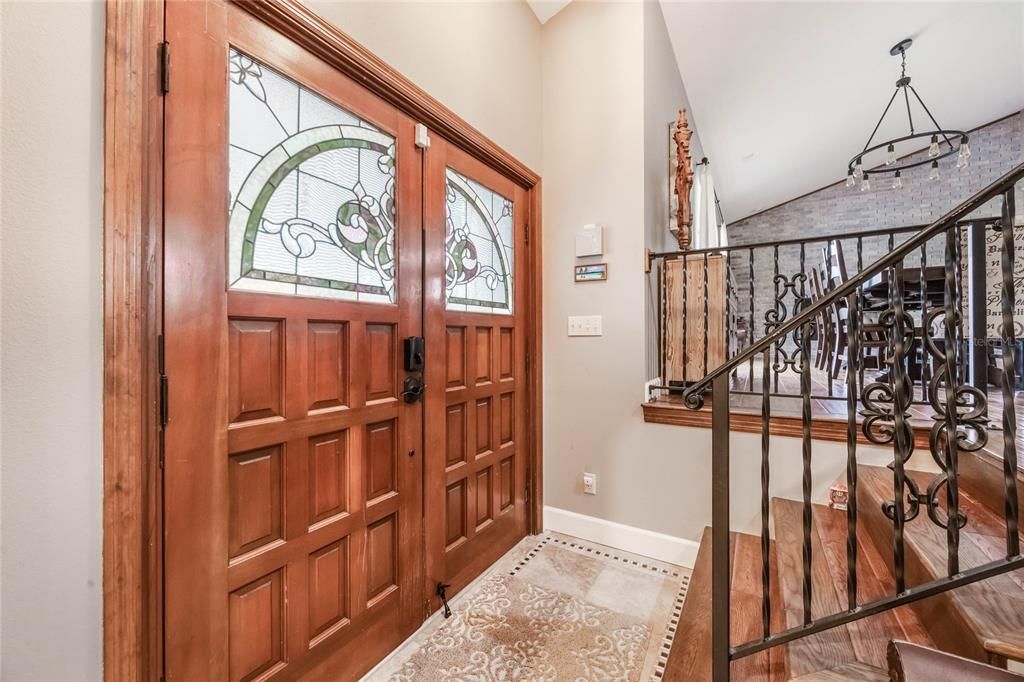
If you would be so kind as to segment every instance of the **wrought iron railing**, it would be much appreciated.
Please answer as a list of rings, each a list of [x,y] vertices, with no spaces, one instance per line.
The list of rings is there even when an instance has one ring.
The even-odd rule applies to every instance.
[[[1024,568],[1019,541],[1015,393],[1017,387],[1015,293],[1024,276],[1016,253],[1018,233],[1015,229],[1015,187],[1024,177],[1022,164],[926,227],[919,229],[855,274],[813,299],[789,277],[781,285],[800,296],[789,314],[771,321],[770,329],[683,390],[683,401],[689,409],[701,409],[709,391],[712,403],[712,667],[715,682],[728,681],[730,662],[754,653],[1019,568]],[[989,435],[989,398],[984,389],[964,382],[972,349],[965,343],[962,298],[979,295],[963,291],[960,259],[962,222],[993,199],[999,204],[1001,218],[989,222],[998,232],[998,282],[990,293],[980,301],[983,308],[997,309],[999,341],[1002,356],[1000,384],[1006,557],[964,569],[960,564],[960,531],[966,521],[960,505],[958,457],[984,447]],[[844,312],[850,348],[843,381],[847,426],[847,603],[844,611],[819,617],[812,616],[813,580],[812,525],[812,343],[816,321],[830,310]],[[736,645],[730,645],[730,397],[738,367],[760,365],[761,438],[761,486],[762,636]],[[798,374],[802,417],[802,623],[773,633],[771,626],[770,499],[771,412],[774,378],[784,365]],[[874,443],[893,447],[893,498],[883,509],[893,526],[894,594],[863,603],[858,600],[857,540],[858,430]],[[947,575],[924,583],[907,586],[905,525],[923,510],[930,521],[945,529],[947,541]],[[915,425],[909,409],[914,402],[927,404],[933,414],[927,442],[939,472],[923,492],[907,474],[906,462],[915,449]],[[923,292],[919,301],[911,293],[905,276],[909,261],[928,259],[939,247],[943,264],[938,294]],[[875,322],[865,322],[865,288],[872,280],[885,282],[884,306]],[[928,356],[929,375],[917,381],[909,375],[912,353]],[[883,366],[865,369],[865,344],[878,344]],[[883,331],[881,339],[865,334],[868,323]]]
[[[649,386],[653,396],[656,392],[681,394],[684,388],[773,331],[807,305],[863,270],[866,261],[891,251],[928,225],[909,226],[741,245],[722,248],[654,253],[648,255],[659,276],[659,305],[658,340],[660,385]],[[885,276],[870,278],[858,287],[856,309],[832,305],[811,321],[811,340],[817,370],[811,397],[815,400],[847,400],[846,383],[841,377],[852,364],[857,364],[860,384],[865,385],[865,368],[880,368],[887,363],[882,315],[889,306],[888,286]],[[994,294],[985,288],[984,273],[967,266],[967,253],[998,239],[1001,218],[974,218],[958,221],[955,248],[956,304],[962,312],[959,356],[970,360],[958,366],[963,380],[979,388],[985,384],[994,349],[985,317],[986,300]],[[916,327],[933,319],[931,312],[942,308],[945,252],[934,240],[913,252],[903,273],[903,286]],[[801,396],[796,355],[800,349],[791,337],[773,348],[767,374],[772,398]],[[937,364],[923,343],[924,335],[916,335],[908,350],[909,376],[914,389],[911,404],[927,405],[930,380]],[[706,276],[708,258],[723,258],[727,273],[722,350],[712,362],[715,322],[708,306],[714,286]],[[732,371],[732,395],[761,396],[762,369],[752,355],[745,364]],[[672,287],[669,274],[673,268],[682,276]],[[696,282],[691,283],[688,272],[697,270]],[[854,310],[859,318],[851,323],[847,318]],[[686,338],[695,325],[698,338]],[[674,299],[683,299],[684,305],[672,305]],[[854,363],[848,357],[860,352]],[[854,328],[862,338],[853,339]],[[699,326],[687,319],[697,317]]]

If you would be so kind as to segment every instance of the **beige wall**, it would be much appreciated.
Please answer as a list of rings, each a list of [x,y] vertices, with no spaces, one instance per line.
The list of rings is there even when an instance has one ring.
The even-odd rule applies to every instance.
[[[3,242],[0,276],[2,335],[0,342],[0,451],[2,455],[2,562],[2,680],[93,680],[101,677],[101,366],[101,279],[103,6],[84,2],[24,2],[0,1],[2,76],[0,103],[0,226]]]
[[[520,0],[474,1],[309,0],[305,3],[338,26],[537,172],[541,172],[540,114],[540,52],[541,26],[526,3]]]
[[[647,374],[645,356],[647,283],[642,265],[647,209],[645,110],[645,22],[652,15],[639,3],[574,2],[544,25],[542,44],[544,183],[544,309],[545,503],[551,506],[689,539],[698,537],[708,510],[708,432],[644,423],[640,406]],[[606,282],[574,284],[574,229],[592,221],[604,225],[609,278]],[[589,314],[603,315],[603,337],[567,338],[566,317]],[[651,192],[660,180],[657,166],[667,166],[667,144],[650,143],[659,157],[651,160]],[[583,470],[598,473],[598,496],[583,495],[580,478]],[[654,118],[659,119],[673,107],[666,96]],[[671,113],[663,122],[663,142]],[[652,216],[667,208],[650,207]]]

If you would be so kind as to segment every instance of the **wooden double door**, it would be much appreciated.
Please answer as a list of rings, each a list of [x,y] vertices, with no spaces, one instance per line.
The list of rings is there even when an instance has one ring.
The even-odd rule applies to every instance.
[[[431,133],[429,146],[416,145],[417,122],[233,4],[214,0],[167,3],[166,23],[173,78],[165,109],[164,345],[168,406],[164,440],[164,643],[167,680],[350,679],[358,677],[407,637],[437,606],[436,585],[458,591],[526,533],[527,440],[526,316],[529,281],[525,229],[528,195],[523,188]]]

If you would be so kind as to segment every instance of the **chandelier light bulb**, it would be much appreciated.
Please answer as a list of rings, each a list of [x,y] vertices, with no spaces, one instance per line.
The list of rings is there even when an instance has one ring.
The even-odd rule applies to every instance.
[[[862,166],[862,160],[858,158],[854,167],[853,174],[856,179],[860,179],[864,177]]]
[[[929,158],[934,158],[938,156],[940,152],[939,147],[937,135],[932,135],[930,144],[928,150],[928,154]]]
[[[902,189],[902,181],[900,171],[896,171],[894,177],[891,187],[895,190]]]
[[[969,158],[971,155],[969,145],[966,141],[962,141],[960,146],[957,163],[957,168],[960,169],[966,168],[969,164]]]
[[[888,145],[887,154],[886,165],[892,165],[896,163],[897,159],[893,143]]]
[[[864,172],[860,187],[860,191],[863,192],[870,191],[871,187],[870,188],[869,175]]]
[[[853,170],[849,170],[845,183],[846,188],[850,188],[855,187],[856,181]]]
[[[938,164],[938,160],[932,162],[930,171],[929,176],[929,180],[937,180],[940,178],[940,174]]]

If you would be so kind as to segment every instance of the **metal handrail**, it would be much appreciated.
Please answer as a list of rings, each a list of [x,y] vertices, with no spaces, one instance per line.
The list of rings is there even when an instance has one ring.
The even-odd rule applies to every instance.
[[[801,312],[782,324],[771,333],[763,337],[738,354],[707,374],[683,392],[684,403],[691,409],[703,408],[705,392],[715,379],[726,375],[734,369],[787,337],[796,329],[810,322],[838,300],[852,294],[872,277],[903,259],[935,236],[953,227],[962,219],[992,199],[1008,190],[1024,177],[1024,163],[1022,163],[929,225],[847,281],[834,288],[826,295],[804,307]],[[742,248],[750,248],[749,244]]]
[[[802,244],[875,237],[914,232],[927,228],[928,224],[919,224],[885,228],[879,228],[870,230],[848,233],[824,235],[818,235],[812,238],[803,237],[765,242],[747,243],[701,249],[694,249],[657,252],[650,252],[648,255],[651,260],[680,258],[686,256],[709,254],[710,255],[734,251],[748,251],[752,249],[760,249],[778,246],[781,247]]]

